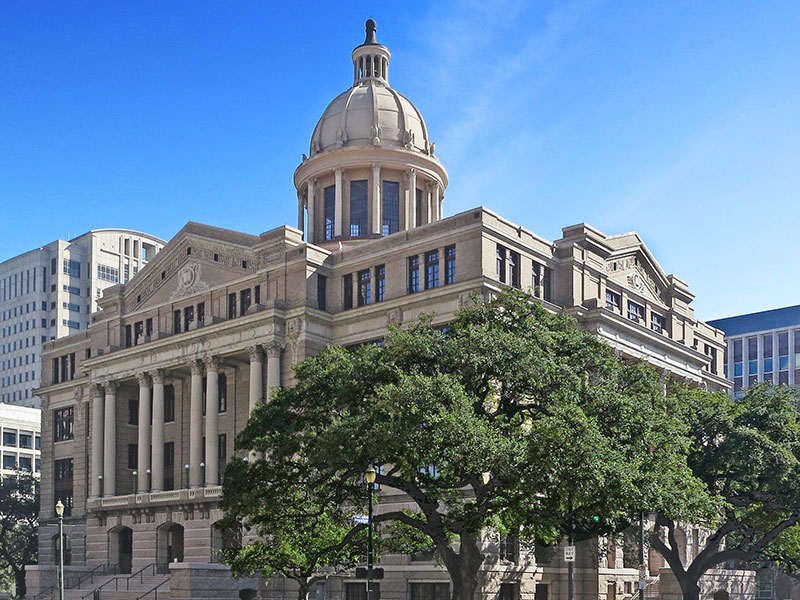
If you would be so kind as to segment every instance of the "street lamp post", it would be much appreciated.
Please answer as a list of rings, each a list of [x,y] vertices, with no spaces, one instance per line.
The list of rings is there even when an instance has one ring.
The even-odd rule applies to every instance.
[[[98,475],[99,487],[99,496],[102,497],[104,496],[103,477],[102,475]]]
[[[150,493],[152,490],[152,476],[151,469],[147,468],[149,469],[146,469],[147,483],[147,493]]]
[[[188,489],[189,487],[189,472],[190,468],[189,464],[185,464],[184,466],[185,476],[185,488]]]
[[[60,571],[59,575],[60,593],[60,600],[64,600],[64,596],[65,592],[64,587],[64,546],[63,523],[63,516],[65,507],[61,500],[59,499],[55,507],[56,512],[59,518],[59,561]]]
[[[365,477],[368,487],[368,544],[367,567],[367,600],[372,600],[373,555],[373,498],[374,484],[376,477],[376,471],[371,464],[365,472]]]
[[[201,478],[200,487],[205,487],[205,462],[201,462],[200,464],[201,472]]]
[[[139,493],[138,484],[138,471],[134,470],[132,473],[133,480],[134,486],[134,494],[138,494]]]

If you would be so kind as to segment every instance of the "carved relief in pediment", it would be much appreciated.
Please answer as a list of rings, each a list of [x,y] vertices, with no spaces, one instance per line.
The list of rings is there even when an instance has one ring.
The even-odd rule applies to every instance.
[[[627,257],[606,262],[606,270],[611,278],[621,283],[631,289],[643,295],[649,295],[655,300],[664,303],[666,302],[666,293],[658,284],[655,278],[636,256]]]
[[[200,280],[200,265],[196,262],[188,262],[178,271],[177,282],[177,288],[171,296],[171,300],[175,300],[184,297],[195,294],[209,288],[208,284]]]

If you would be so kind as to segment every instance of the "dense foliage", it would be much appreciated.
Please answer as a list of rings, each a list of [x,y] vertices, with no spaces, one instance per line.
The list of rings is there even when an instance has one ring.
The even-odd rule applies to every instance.
[[[428,540],[453,578],[453,598],[474,598],[482,562],[481,535],[486,527],[518,531],[522,537],[556,541],[573,526],[588,535],[616,529],[641,508],[657,508],[674,519],[707,511],[708,499],[685,463],[687,424],[652,368],[623,361],[600,339],[579,329],[570,317],[548,313],[535,299],[513,290],[460,311],[446,329],[434,328],[428,320],[389,333],[383,346],[366,345],[353,352],[334,346],[296,367],[296,385],[282,390],[255,411],[238,440],[239,448],[261,452],[262,460],[236,463],[226,471],[223,502],[229,518],[258,529],[273,546],[285,531],[268,515],[292,505],[295,535],[283,542],[303,551],[311,540],[303,523],[329,518],[339,530],[330,541],[353,541],[364,526],[351,526],[353,513],[364,513],[363,471],[371,464],[385,466],[376,479],[385,491],[405,493],[409,503],[404,511],[387,502],[377,510],[376,523],[399,523]],[[252,556],[246,567],[277,571],[274,560],[260,561],[260,551],[246,549],[235,557]],[[354,556],[330,555],[316,565],[349,563]],[[384,536],[399,528],[383,527]]]
[[[13,575],[16,586],[16,595],[23,598],[26,592],[25,579],[25,565],[36,563],[38,552],[37,540],[39,504],[38,483],[30,474],[20,473],[16,476],[7,476],[0,479],[0,570],[10,571]]]

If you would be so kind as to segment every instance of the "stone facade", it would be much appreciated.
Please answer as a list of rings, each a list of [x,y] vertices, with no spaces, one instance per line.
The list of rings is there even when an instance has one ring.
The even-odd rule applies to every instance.
[[[255,406],[268,400],[274,389],[293,384],[293,365],[333,344],[348,346],[381,340],[389,324],[404,325],[433,314],[433,324],[447,324],[459,308],[508,286],[527,290],[552,311],[566,311],[628,358],[649,361],[664,374],[700,386],[727,388],[722,372],[722,333],[693,317],[691,291],[678,277],[665,274],[636,233],[608,236],[585,224],[564,228],[561,240],[549,241],[483,207],[442,219],[440,194],[447,180],[427,138],[410,143],[397,120],[410,112],[405,105],[387,117],[372,114],[383,133],[359,143],[317,145],[295,174],[301,229],[284,225],[256,236],[189,222],[131,282],[106,291],[87,331],[46,344],[43,372],[43,477],[39,567],[31,573],[31,591],[43,590],[54,577],[54,504],[60,498],[67,504],[72,572],[110,565],[128,573],[152,565],[168,579],[172,597],[236,597],[240,591],[275,598],[293,594],[288,582],[233,580],[216,559],[216,551],[231,541],[213,527],[220,518],[220,479],[235,439]],[[501,541],[486,533],[487,597],[498,594],[501,584],[515,584],[514,593],[523,598],[565,598],[565,567],[557,550],[524,550],[510,560],[500,555]],[[629,595],[639,574],[621,550],[608,552],[599,540],[578,545],[577,599]],[[390,600],[415,598],[420,586],[450,581],[442,567],[424,557],[386,556],[380,597]],[[370,78],[357,75],[368,50],[388,69],[388,51],[360,46],[354,54],[355,86],[389,87],[383,67]],[[332,578],[316,589],[317,598],[356,598],[353,579]],[[77,362],[73,377],[58,380],[48,366],[65,354]],[[74,422],[71,435],[56,432],[52,422],[72,407]],[[366,218],[367,228],[353,227],[353,194],[362,193],[359,219]],[[398,172],[407,174],[398,196],[385,183]],[[381,230],[385,214],[399,214],[396,231]],[[428,176],[418,213],[411,193]],[[72,459],[70,487],[56,466]],[[405,501],[384,489],[384,506]],[[664,564],[651,556],[653,577]],[[367,181],[365,188],[343,185],[348,181]],[[327,193],[332,204],[315,203]],[[335,189],[324,190],[329,175]],[[389,189],[392,202],[380,195]]]

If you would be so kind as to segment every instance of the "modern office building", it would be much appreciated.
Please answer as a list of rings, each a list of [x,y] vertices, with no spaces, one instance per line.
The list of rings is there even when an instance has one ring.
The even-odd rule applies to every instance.
[[[348,346],[382,339],[389,324],[411,324],[424,312],[443,325],[476,294],[486,296],[508,286],[527,290],[552,311],[566,311],[628,358],[643,359],[668,376],[722,390],[729,385],[722,375],[723,333],[694,317],[691,291],[682,279],[664,272],[637,233],[607,235],[583,223],[564,228],[562,238],[551,241],[483,207],[444,217],[442,200],[449,180],[418,109],[389,86],[389,50],[376,42],[374,23],[368,22],[366,42],[353,50],[353,85],[329,104],[312,135],[310,150],[293,175],[298,195],[298,227],[283,226],[255,235],[189,222],[132,281],[106,289],[88,328],[45,345],[42,384],[38,391],[43,400],[43,470],[39,565],[29,569],[29,591],[41,600],[54,592],[56,569],[54,504],[60,499],[67,507],[65,520],[71,547],[70,574],[112,565],[125,573],[145,571],[131,584],[141,598],[157,586],[159,597],[239,598],[252,593],[274,599],[295,593],[277,580],[233,579],[218,559],[218,550],[237,540],[218,530],[222,474],[251,411],[278,387],[292,385],[293,365],[333,344]],[[566,567],[560,552],[543,552],[519,561],[519,548],[487,532],[486,597],[554,599],[566,597]],[[635,558],[621,537],[579,544],[576,568],[579,600],[630,596],[638,577]],[[446,571],[428,557],[388,555],[381,560],[386,572],[379,594],[385,600],[439,599],[450,586]],[[364,580],[331,576],[314,590],[317,599],[357,600],[363,596]],[[698,551],[701,536],[688,527],[680,549],[688,556]],[[649,558],[651,583],[660,576],[665,562],[653,554]],[[745,597],[753,581],[739,578],[730,598]],[[718,591],[729,580],[711,573],[706,588]],[[384,506],[403,499],[384,488]]]
[[[714,320],[708,323],[724,332],[726,344],[724,364],[725,375],[734,384],[730,392],[736,397],[741,396],[746,389],[758,383],[766,382],[785,385],[800,385],[800,305],[798,305]]]
[[[0,477],[13,476],[20,472],[39,474],[41,470],[41,438],[40,409],[0,403],[0,427],[2,438],[2,444],[0,448]]]
[[[163,240],[135,231],[120,229],[98,229],[68,241],[58,240],[0,263],[0,398],[0,402],[37,407],[41,404],[33,390],[39,386],[41,375],[40,353],[43,343],[87,329],[91,313],[97,309],[97,300],[107,287],[127,282],[166,244]],[[64,363],[63,368],[65,372],[74,370],[76,365]]]

